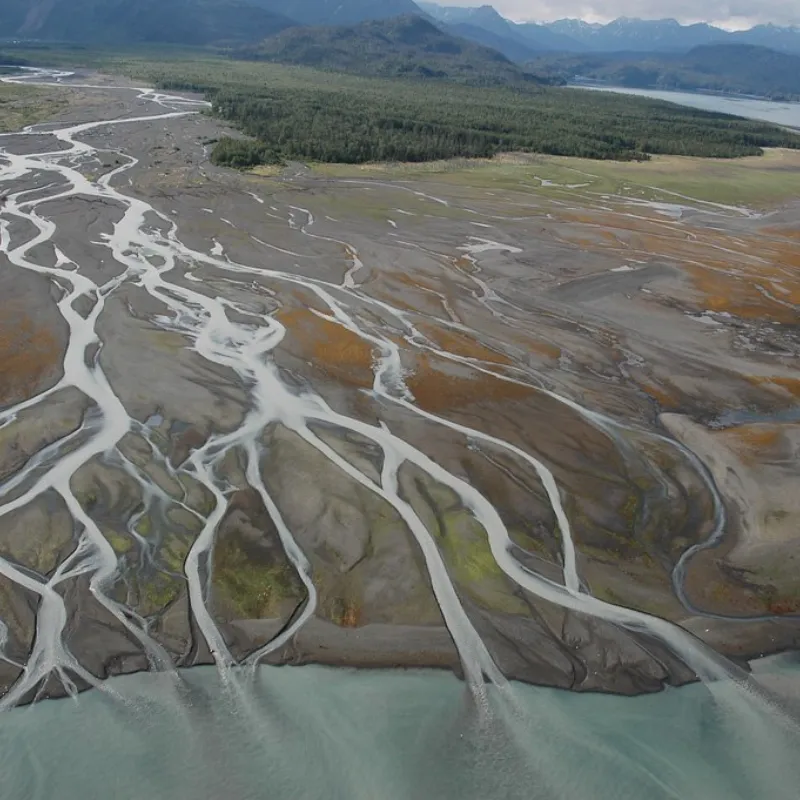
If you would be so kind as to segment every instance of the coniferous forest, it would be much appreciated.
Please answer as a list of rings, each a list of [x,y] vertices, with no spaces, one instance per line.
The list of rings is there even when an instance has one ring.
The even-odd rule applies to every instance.
[[[497,87],[473,86],[451,80],[375,78],[300,67],[238,60],[211,59],[200,61],[186,59],[149,65],[145,76],[163,88],[201,91],[212,103],[213,113],[233,123],[252,140],[222,138],[213,149],[214,163],[242,168],[288,160],[355,163],[378,161],[422,161],[456,157],[488,157],[500,152],[522,151],[600,159],[635,160],[658,154],[729,158],[760,154],[765,147],[800,148],[800,136],[772,125],[641,98],[556,87],[523,84]]]
[[[376,161],[422,161],[455,157],[488,157],[503,151],[524,151],[602,159],[645,159],[652,154],[673,154],[724,158],[760,154],[765,146],[800,147],[800,137],[769,125],[657,102],[569,89],[535,88],[475,88],[432,82],[339,79],[327,75],[324,86],[311,81],[306,87],[283,87],[279,79],[268,86],[236,89],[210,87],[214,113],[236,124],[255,141],[221,139],[213,152],[215,163],[241,167],[290,159],[353,163]]]

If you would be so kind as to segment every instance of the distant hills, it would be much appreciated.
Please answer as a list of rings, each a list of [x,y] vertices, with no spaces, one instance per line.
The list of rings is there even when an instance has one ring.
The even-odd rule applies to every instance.
[[[372,20],[349,26],[309,27],[294,27],[267,39],[256,47],[245,47],[235,52],[238,56],[381,77],[420,77],[445,79],[482,85],[502,85],[534,79],[525,75],[522,69],[497,51],[449,34],[421,16],[410,15],[388,20]]]
[[[699,46],[686,54],[666,53],[643,56],[641,53],[593,54],[563,54],[539,57],[530,67],[539,74],[569,80],[577,77],[602,81],[615,85],[636,88],[653,88],[669,90],[702,90],[763,96],[778,100],[800,100],[800,56],[780,52],[755,45],[733,44]]]
[[[647,20],[628,18],[619,18],[605,25],[589,23],[574,19],[566,19],[547,24],[547,28],[571,39],[577,44],[577,49],[596,52],[623,51],[653,52],[686,51],[700,45],[723,41],[729,34],[722,29],[706,24],[682,25],[673,19]]]
[[[289,16],[298,23],[316,26],[349,25],[371,20],[386,19],[407,15],[421,15],[421,8],[412,0],[248,0],[252,3],[275,13]]]
[[[289,27],[301,25],[350,25],[373,19],[382,19],[423,12],[412,0],[257,0],[0,0],[0,37],[83,42],[158,42],[194,45],[232,42],[255,42]]]
[[[582,51],[584,47],[574,40],[546,26],[533,23],[516,24],[502,17],[492,6],[464,7],[441,6],[430,2],[419,2],[420,6],[425,13],[454,33],[494,48],[513,60],[524,61],[541,52],[562,51]]]
[[[543,24],[528,23],[516,24],[501,17],[493,7],[459,8],[427,2],[420,4],[424,11],[443,24],[459,26],[461,35],[486,43],[485,33],[493,35],[493,46],[518,61],[520,44],[533,51],[548,52],[602,53],[607,52],[686,52],[698,46],[713,44],[747,44],[758,45],[785,52],[800,54],[800,27],[781,27],[773,25],[759,25],[749,30],[732,33],[708,24],[681,25],[675,19],[647,20],[623,17],[604,25],[591,23],[576,19],[565,19]]]
[[[40,40],[71,41],[98,44],[123,43],[169,43],[191,45],[243,41],[265,38],[297,23],[275,11],[241,0],[0,0],[0,29],[4,36]]]
[[[632,18],[620,18],[605,25],[587,23],[580,20],[560,20],[543,26],[573,40],[578,44],[574,51],[611,52],[686,52],[698,46],[713,44],[749,44],[758,45],[781,51],[800,54],[800,27],[781,27],[769,24],[756,26],[748,30],[732,32],[704,23],[682,25],[673,19],[647,20]]]
[[[496,50],[515,62],[525,63],[544,53],[607,53],[611,52],[686,53],[699,46],[717,44],[749,44],[800,55],[800,28],[759,25],[749,30],[731,33],[708,24],[682,25],[672,19],[652,20],[621,18],[602,26],[570,18],[544,24],[529,23],[517,24],[502,17],[492,6],[468,7],[441,6],[433,2],[408,0],[0,0],[0,38],[15,38],[91,42],[161,42],[191,44],[256,42],[291,27],[348,25],[412,15],[426,16],[447,33]]]
[[[682,25],[675,21],[620,18],[603,26],[569,18],[546,24],[517,24],[502,17],[492,6],[446,7],[422,0],[267,0],[0,0],[0,37],[107,45],[130,45],[139,43],[214,46],[236,56],[370,75],[437,78],[481,85],[568,81],[576,76],[639,88],[702,89],[793,99],[800,97],[800,28],[763,25],[733,34],[707,24]]]

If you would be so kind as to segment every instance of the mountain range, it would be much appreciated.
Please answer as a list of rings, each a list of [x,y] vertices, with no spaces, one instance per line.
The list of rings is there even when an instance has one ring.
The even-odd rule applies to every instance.
[[[0,30],[4,38],[91,43],[95,44],[151,42],[193,45],[243,41],[267,37],[298,23],[258,0],[0,0]]]
[[[800,54],[800,27],[781,27],[769,24],[756,26],[748,30],[732,32],[704,23],[683,26],[674,19],[648,20],[622,17],[607,24],[591,23],[576,19],[564,19],[544,24],[530,23],[517,24],[505,19],[491,6],[464,8],[445,6],[424,2],[419,5],[428,14],[442,24],[456,28],[460,35],[492,46],[514,60],[524,60],[523,53],[562,52],[586,53],[621,52],[687,52],[697,46],[715,44],[743,44],[758,45],[785,52]]]
[[[495,50],[453,35],[437,27],[433,22],[418,15],[406,15],[386,20],[368,20],[355,25],[294,27],[270,37],[255,45],[241,47],[232,52],[236,57],[302,65],[329,70],[384,77],[417,77],[443,79],[476,85],[504,85],[542,81],[524,73],[523,69]]]
[[[652,20],[621,18],[602,26],[570,18],[544,24],[530,23],[517,24],[502,17],[492,6],[462,8],[405,0],[0,0],[0,38],[11,38],[95,42],[167,42],[194,44],[259,41],[294,26],[344,26],[372,20],[414,15],[427,17],[448,33],[496,50],[515,62],[525,63],[544,53],[668,52],[685,53],[700,45],[728,43],[757,45],[800,55],[800,28],[759,25],[749,30],[731,33],[708,24],[682,25],[672,19]]]

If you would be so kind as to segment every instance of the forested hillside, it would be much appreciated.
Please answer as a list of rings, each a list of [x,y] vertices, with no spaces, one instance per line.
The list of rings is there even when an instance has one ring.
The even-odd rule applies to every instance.
[[[0,37],[99,44],[149,42],[197,44],[258,41],[292,25],[351,25],[367,20],[423,13],[412,0],[249,0],[0,0]]]
[[[406,16],[389,20],[371,21],[352,26],[292,28],[268,39],[256,47],[246,47],[235,52],[240,57],[260,59],[345,72],[384,77],[407,76],[454,80],[477,85],[506,85],[534,79],[496,51],[448,34],[419,16]]]
[[[755,95],[783,100],[800,99],[800,56],[777,52],[764,47],[736,44],[700,46],[687,54],[662,54],[643,57],[640,53],[557,56],[544,56],[530,63],[530,68],[550,77],[569,79],[579,76],[626,87],[714,91]]]
[[[245,0],[0,0],[0,29],[3,35],[18,35],[26,38],[97,44],[173,43],[191,45],[231,42],[257,41],[293,25],[294,21],[281,14],[258,7]]]
[[[406,15],[421,14],[421,9],[411,0],[289,0],[250,0],[250,2],[277,13],[284,14],[305,25],[348,25],[375,19],[386,19]]]

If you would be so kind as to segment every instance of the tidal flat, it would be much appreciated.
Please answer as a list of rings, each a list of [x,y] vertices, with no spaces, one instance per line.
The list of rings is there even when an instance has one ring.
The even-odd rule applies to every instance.
[[[732,679],[748,686],[747,660],[798,647],[797,486],[800,441],[797,312],[800,301],[800,207],[790,188],[800,176],[796,154],[775,151],[730,167],[752,180],[753,198],[715,162],[667,160],[625,165],[511,155],[479,163],[361,168],[292,164],[264,176],[215,168],[207,161],[209,142],[227,132],[198,98],[169,95],[117,79],[44,71],[25,78],[71,97],[71,106],[40,126],[0,137],[0,176],[7,199],[0,213],[0,288],[6,298],[0,328],[0,621],[2,706],[73,693],[121,673],[215,664],[223,671],[271,664],[441,668],[455,671],[477,695],[515,680],[583,692],[646,693],[694,681]]]

